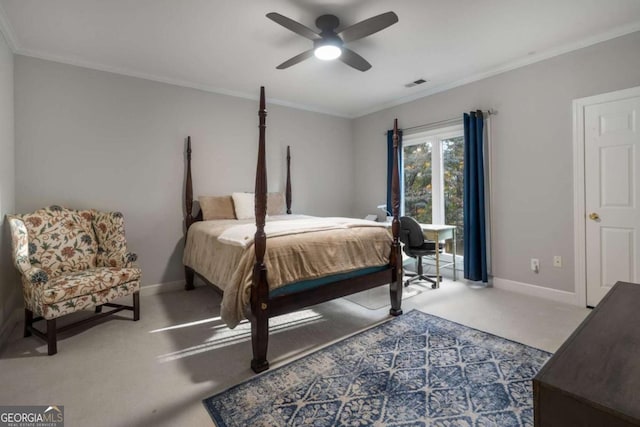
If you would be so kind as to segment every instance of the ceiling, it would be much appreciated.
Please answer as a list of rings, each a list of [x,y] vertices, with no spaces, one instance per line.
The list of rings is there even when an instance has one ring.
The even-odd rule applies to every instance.
[[[121,0],[0,0],[0,29],[14,52],[21,54],[257,100],[258,86],[265,85],[269,102],[346,117],[356,117],[595,43],[640,30],[640,0],[397,0],[393,2],[377,0]],[[374,65],[368,72],[357,71],[339,61],[325,62],[312,58],[285,70],[275,70],[278,64],[310,48],[312,43],[266,18],[266,13],[278,12],[315,30],[315,17],[327,13],[336,14],[342,20],[339,29],[392,9],[399,16],[399,22],[380,32],[347,45]],[[429,82],[409,89],[404,85],[422,77]]]

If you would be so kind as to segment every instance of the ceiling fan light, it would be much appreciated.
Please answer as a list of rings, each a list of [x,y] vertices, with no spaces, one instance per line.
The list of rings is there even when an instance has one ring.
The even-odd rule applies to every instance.
[[[318,59],[325,60],[332,60],[336,59],[341,56],[342,51],[340,47],[330,44],[324,44],[326,45],[319,46],[314,50],[314,54]]]

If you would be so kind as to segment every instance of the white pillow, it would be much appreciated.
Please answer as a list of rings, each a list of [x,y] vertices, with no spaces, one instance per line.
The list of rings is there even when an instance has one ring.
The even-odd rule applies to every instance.
[[[250,219],[255,218],[255,197],[254,193],[235,193],[236,192],[232,193],[232,199],[233,199],[236,217],[238,219]]]

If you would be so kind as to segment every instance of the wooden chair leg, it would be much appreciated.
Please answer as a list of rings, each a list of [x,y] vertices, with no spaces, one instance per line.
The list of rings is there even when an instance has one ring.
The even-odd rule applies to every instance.
[[[48,355],[53,355],[57,353],[57,348],[56,325],[56,319],[47,320],[47,335]]]
[[[191,290],[195,289],[194,282],[194,277],[195,273],[194,270],[186,266],[184,267],[185,271],[185,280],[186,278],[185,290]]]
[[[23,337],[28,337],[32,335],[30,328],[32,326],[33,322],[33,312],[25,307],[25,316],[24,333]]]
[[[102,311],[102,305],[97,305],[95,308],[95,313],[98,314],[96,313],[101,313]]]
[[[137,322],[140,318],[140,298],[139,291],[137,291],[133,293],[133,320]]]

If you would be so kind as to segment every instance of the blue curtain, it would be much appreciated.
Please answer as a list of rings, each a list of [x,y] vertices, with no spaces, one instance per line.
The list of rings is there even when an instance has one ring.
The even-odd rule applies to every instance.
[[[392,215],[391,185],[392,183],[393,154],[393,130],[389,130],[387,133],[387,188],[386,205],[387,215]],[[403,151],[402,148],[402,131],[398,129],[399,154],[398,152],[399,157],[400,185],[400,195],[402,201],[402,196],[404,187],[402,177],[402,169],[403,165],[402,156]]]
[[[464,277],[469,280],[487,282],[488,278],[487,265],[485,210],[484,158],[483,147],[483,134],[484,122],[482,112],[478,111],[464,114],[464,204],[463,208],[464,216]]]

